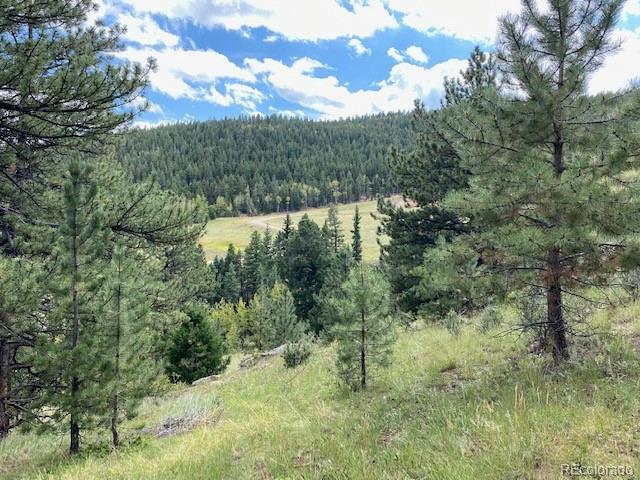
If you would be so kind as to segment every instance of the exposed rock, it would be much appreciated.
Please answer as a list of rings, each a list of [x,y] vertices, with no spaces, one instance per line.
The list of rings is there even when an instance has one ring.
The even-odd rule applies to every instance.
[[[143,435],[152,435],[159,438],[170,436],[187,432],[203,425],[213,425],[218,422],[222,414],[222,409],[213,414],[201,415],[196,415],[181,417],[169,417],[164,419],[157,425],[140,430],[139,433]]]
[[[286,349],[287,343],[268,351],[264,352],[260,352],[247,357],[243,359],[240,363],[240,368],[249,368],[254,366],[262,360],[275,356],[282,355]]]
[[[209,376],[203,377],[194,381],[191,385],[194,386],[206,383],[220,382],[222,379],[222,375],[211,375]]]

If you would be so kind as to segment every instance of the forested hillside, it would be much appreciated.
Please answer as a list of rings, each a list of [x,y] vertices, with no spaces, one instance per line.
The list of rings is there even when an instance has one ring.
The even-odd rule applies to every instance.
[[[404,147],[409,143],[410,115],[393,113],[339,121],[322,122],[279,117],[238,119],[169,125],[147,130],[135,130],[127,134],[116,156],[137,180],[153,177],[163,186],[187,195],[204,195],[212,206],[212,216],[222,216],[240,213],[266,213],[320,206],[335,202],[345,203],[395,192],[395,185],[385,163],[391,146]]]

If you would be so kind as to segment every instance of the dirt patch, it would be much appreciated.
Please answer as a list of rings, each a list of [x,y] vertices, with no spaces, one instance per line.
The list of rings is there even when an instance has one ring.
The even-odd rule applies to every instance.
[[[444,392],[451,392],[460,390],[466,387],[471,381],[470,379],[466,378],[456,366],[447,365],[441,369],[441,375],[435,379],[431,387],[437,390]]]
[[[395,430],[384,430],[377,436],[377,444],[381,447],[385,447],[391,443],[398,436],[399,432]]]
[[[628,336],[628,340],[632,346],[636,351],[640,352],[640,333],[635,333]]]
[[[257,461],[255,464],[255,469],[258,476],[261,480],[269,480],[273,479],[273,477],[270,473],[264,461]]]
[[[302,468],[311,464],[312,460],[311,452],[307,451],[301,451],[292,459],[292,463],[295,468]]]

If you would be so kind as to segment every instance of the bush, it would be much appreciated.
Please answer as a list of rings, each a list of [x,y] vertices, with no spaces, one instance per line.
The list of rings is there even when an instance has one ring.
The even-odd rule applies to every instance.
[[[312,350],[312,340],[308,337],[303,337],[300,341],[292,343],[288,343],[283,354],[284,366],[287,368],[295,368],[305,363],[311,354]]]
[[[228,365],[230,358],[226,355],[227,349],[222,330],[217,322],[211,322],[204,307],[193,307],[186,312],[187,317],[171,336],[167,353],[167,365],[166,370],[172,381],[182,381],[190,383],[200,378],[224,371]]]
[[[212,321],[220,326],[225,336],[227,346],[231,351],[245,349],[245,344],[250,333],[251,335],[249,321],[249,309],[242,299],[235,303],[224,300],[216,305],[210,312],[210,317]]]
[[[460,333],[464,324],[464,318],[458,313],[452,310],[443,318],[443,323],[446,329],[454,336],[458,336]]]
[[[481,332],[485,333],[491,330],[491,329],[500,325],[503,323],[503,314],[499,306],[491,305],[484,308],[480,314],[478,320],[478,327]]]

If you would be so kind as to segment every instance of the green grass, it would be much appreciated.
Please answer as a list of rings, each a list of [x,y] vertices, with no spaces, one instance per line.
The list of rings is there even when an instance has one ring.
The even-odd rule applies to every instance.
[[[282,226],[286,213],[247,217],[249,216],[222,218],[209,221],[204,234],[200,241],[209,260],[225,254],[229,244],[233,243],[237,248],[244,249],[248,245],[251,233],[255,230],[264,231],[268,224],[272,232],[277,232]],[[362,216],[361,229],[363,244],[363,258],[369,262],[376,262],[379,257],[379,247],[376,240],[376,233],[379,222],[370,215],[377,211],[377,201],[357,202]],[[338,205],[339,218],[342,222],[345,234],[345,240],[350,243],[354,211],[356,203]],[[297,223],[305,213],[321,227],[327,216],[328,207],[291,213],[292,220]]]
[[[348,393],[336,385],[333,375],[333,348],[319,347],[305,366],[297,370],[285,370],[280,359],[272,359],[250,370],[240,370],[234,365],[220,384],[175,389],[165,398],[147,401],[144,414],[129,423],[124,436],[131,442],[118,453],[109,453],[106,448],[94,449],[75,459],[65,457],[66,438],[17,433],[0,445],[0,474],[4,478],[54,479],[403,479],[407,478],[462,479],[559,479],[561,463],[630,465],[640,473],[640,432],[636,421],[640,406],[640,360],[633,341],[640,332],[635,307],[598,314],[591,320],[597,334],[574,343],[575,358],[563,370],[551,369],[545,360],[527,353],[527,341],[517,336],[499,336],[500,328],[482,334],[473,326],[465,326],[457,337],[439,327],[431,326],[400,333],[391,368],[381,372],[368,392]],[[147,436],[134,442],[136,429],[156,424],[161,419],[194,412],[217,418],[180,435],[158,439]],[[603,334],[612,330],[625,333],[617,336]],[[97,441],[97,433],[87,441]],[[107,431],[100,435],[106,441]]]

